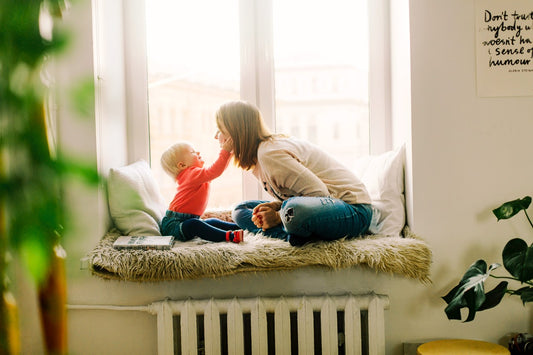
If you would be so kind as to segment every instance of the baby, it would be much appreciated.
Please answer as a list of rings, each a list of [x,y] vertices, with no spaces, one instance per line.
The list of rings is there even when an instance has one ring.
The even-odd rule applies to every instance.
[[[161,234],[166,235],[172,235],[181,241],[187,241],[196,237],[215,242],[230,241],[236,243],[242,242],[244,234],[236,224],[214,218],[200,219],[206,208],[209,195],[210,182],[222,174],[228,165],[230,160],[233,143],[231,139],[219,140],[222,148],[217,159],[210,167],[204,168],[204,162],[199,154],[188,142],[179,142],[168,148],[161,156],[161,164],[165,172],[171,176],[178,183],[177,192],[166,213],[161,224]]]

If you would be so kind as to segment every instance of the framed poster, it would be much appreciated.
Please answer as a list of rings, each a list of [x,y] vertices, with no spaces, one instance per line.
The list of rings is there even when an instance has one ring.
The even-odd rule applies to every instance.
[[[476,64],[477,92],[478,96],[487,97],[520,96],[533,96],[533,0],[475,0],[476,22]]]

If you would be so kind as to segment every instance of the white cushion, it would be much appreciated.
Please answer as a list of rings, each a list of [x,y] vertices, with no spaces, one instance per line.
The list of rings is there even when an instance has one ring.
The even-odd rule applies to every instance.
[[[397,149],[375,156],[370,156],[362,158],[356,161],[354,171],[366,186],[373,201],[372,205],[374,212],[373,220],[369,229],[370,233],[391,236],[400,236],[406,222],[404,187],[404,173],[405,147],[403,145]]]
[[[111,217],[116,227],[125,235],[160,235],[160,226],[161,220],[166,210],[166,207],[158,186],[146,161],[141,160],[123,167],[115,168],[111,168],[108,177],[108,199]]]

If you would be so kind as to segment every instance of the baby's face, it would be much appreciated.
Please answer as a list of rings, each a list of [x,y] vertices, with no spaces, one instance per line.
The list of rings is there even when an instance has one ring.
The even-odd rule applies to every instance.
[[[204,163],[204,162],[201,157],[200,152],[195,151],[193,147],[189,145],[187,145],[182,149],[181,154],[181,159],[187,166],[188,167],[194,166],[195,167],[203,167]]]

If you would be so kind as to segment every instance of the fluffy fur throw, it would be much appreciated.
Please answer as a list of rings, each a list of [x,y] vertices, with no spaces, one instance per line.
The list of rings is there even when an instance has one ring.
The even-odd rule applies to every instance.
[[[90,268],[94,274],[103,278],[131,281],[160,281],[216,277],[244,272],[250,272],[274,270],[288,270],[306,266],[321,266],[337,269],[351,267],[369,267],[377,271],[395,274],[429,283],[429,277],[432,254],[427,244],[415,235],[406,227],[403,232],[404,237],[385,237],[377,235],[370,235],[363,238],[346,239],[330,242],[321,242],[311,243],[301,247],[293,247],[289,243],[260,235],[246,234],[244,242],[239,244],[229,243],[215,243],[197,239],[186,242],[175,242],[171,250],[115,250],[112,245],[114,241],[121,233],[117,230],[112,230],[104,236],[96,247],[89,255]],[[224,218],[224,216],[210,214],[206,216]]]

